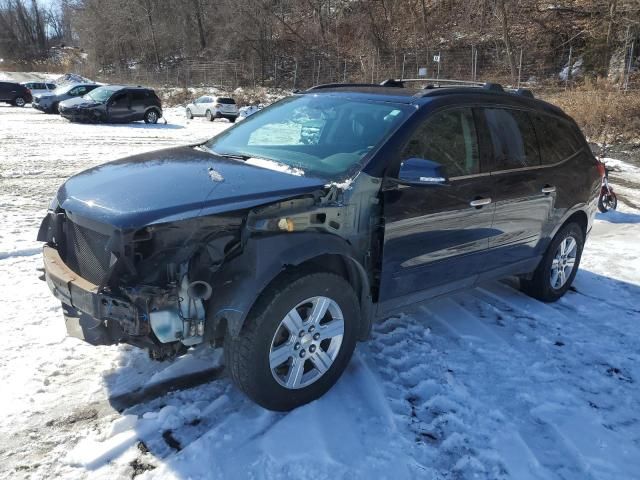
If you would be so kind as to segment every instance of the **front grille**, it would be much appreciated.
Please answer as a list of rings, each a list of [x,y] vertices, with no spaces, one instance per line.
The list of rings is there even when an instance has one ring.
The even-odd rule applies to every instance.
[[[68,218],[66,222],[65,253],[64,261],[69,268],[82,277],[96,284],[101,284],[108,271],[110,262],[111,252],[107,250],[107,245],[110,237],[100,233],[81,226],[72,222]]]

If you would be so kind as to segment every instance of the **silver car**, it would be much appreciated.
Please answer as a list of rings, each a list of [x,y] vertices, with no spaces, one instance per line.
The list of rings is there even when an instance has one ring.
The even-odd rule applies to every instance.
[[[20,83],[31,90],[33,96],[40,94],[49,93],[59,87],[54,83],[50,82],[34,81],[28,81]]]
[[[238,108],[234,99],[229,97],[202,96],[187,105],[186,110],[186,115],[188,119],[198,116],[203,116],[212,121],[217,118],[225,118],[233,123],[237,118],[239,113]]]
[[[60,102],[71,98],[80,97],[88,93],[101,85],[90,83],[78,83],[76,84],[70,84],[61,86],[57,88],[50,93],[44,93],[33,96],[32,107],[37,109],[46,113],[58,113],[58,105]]]

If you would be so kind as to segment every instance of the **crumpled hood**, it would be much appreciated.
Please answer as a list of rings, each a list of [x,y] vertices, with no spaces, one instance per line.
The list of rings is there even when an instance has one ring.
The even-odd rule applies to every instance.
[[[312,177],[294,175],[250,165],[242,161],[217,156],[193,147],[180,147],[137,155],[98,166],[71,177],[60,188],[57,195],[58,204],[67,212],[120,228],[139,228],[149,224],[180,220],[198,216],[234,211],[276,201],[315,190],[324,186],[324,180]]]
[[[90,99],[85,99],[81,97],[74,97],[60,102],[59,106],[63,108],[86,108],[95,106],[100,103]]]

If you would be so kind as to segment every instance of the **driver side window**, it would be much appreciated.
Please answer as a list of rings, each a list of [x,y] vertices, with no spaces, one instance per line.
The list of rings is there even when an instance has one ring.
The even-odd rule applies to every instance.
[[[420,158],[436,162],[443,166],[448,177],[456,177],[476,174],[480,172],[478,143],[472,110],[468,108],[455,108],[433,114],[421,125],[417,128],[402,152],[402,159]]]

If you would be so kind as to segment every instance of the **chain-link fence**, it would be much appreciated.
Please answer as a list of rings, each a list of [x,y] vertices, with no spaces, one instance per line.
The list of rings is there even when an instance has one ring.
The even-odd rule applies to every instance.
[[[102,82],[136,84],[171,87],[218,87],[226,89],[261,86],[288,89],[303,89],[317,84],[339,82],[354,82],[377,83],[390,78],[422,78],[496,82],[515,87],[519,86],[568,88],[585,80],[585,64],[583,56],[574,53],[570,45],[546,56],[529,52],[524,48],[507,53],[502,46],[489,47],[472,45],[454,49],[426,48],[410,51],[405,50],[382,54],[378,50],[355,57],[342,57],[338,55],[310,54],[302,58],[280,56],[266,60],[256,60],[249,62],[185,60],[173,65],[157,68],[140,64],[96,69],[79,63],[77,73]],[[630,45],[610,67],[609,77],[625,89],[640,88],[639,59],[640,46]],[[541,56],[548,60],[540,61]]]

